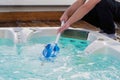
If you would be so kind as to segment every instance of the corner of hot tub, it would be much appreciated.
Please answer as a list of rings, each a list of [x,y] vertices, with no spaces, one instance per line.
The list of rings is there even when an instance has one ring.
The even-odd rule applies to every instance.
[[[0,38],[10,39],[11,41],[15,42],[15,36],[14,32],[12,28],[0,28]]]
[[[107,51],[107,53],[111,53],[115,52],[116,53],[120,53],[120,43],[104,35],[94,31],[90,31],[92,32],[89,32],[87,40],[88,40],[92,43],[89,45],[88,45],[84,51],[86,53],[95,53],[99,51],[99,52],[103,51],[104,53],[106,49]],[[111,50],[108,50],[109,49]]]

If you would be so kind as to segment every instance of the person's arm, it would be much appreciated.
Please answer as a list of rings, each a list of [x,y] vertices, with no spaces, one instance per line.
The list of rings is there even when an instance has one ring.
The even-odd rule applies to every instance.
[[[70,17],[68,21],[67,21],[70,25],[79,20],[83,18],[90,10],[94,8],[95,5],[99,2],[101,1],[99,0],[89,0],[86,2],[76,10],[76,12]]]
[[[58,31],[58,32],[62,32],[66,29],[72,24],[75,22],[76,22],[84,17],[89,11],[93,9],[95,5],[101,1],[102,0],[87,0],[84,4],[79,7],[73,14],[66,22]]]
[[[60,21],[64,21],[62,20],[67,21],[68,18],[72,15],[73,15],[74,12],[83,4],[85,0],[76,0],[70,7],[69,6],[67,10],[65,10],[65,11],[62,16],[61,15]]]

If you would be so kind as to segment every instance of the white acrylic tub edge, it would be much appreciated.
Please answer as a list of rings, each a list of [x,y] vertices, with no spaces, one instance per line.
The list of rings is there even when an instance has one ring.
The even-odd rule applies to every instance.
[[[120,53],[120,49],[119,51],[120,47],[120,43],[116,41],[101,34],[97,32],[93,31],[80,28],[71,28],[69,29],[77,30],[81,30],[89,32],[88,39],[86,40],[90,40],[88,41],[92,42],[85,50],[86,53],[93,53],[102,48],[106,46],[106,47],[111,48],[114,50],[115,50]],[[32,36],[37,35],[41,36],[52,35],[56,35],[58,27],[51,27],[53,28],[49,27],[45,27],[47,28],[39,28],[38,31],[32,33],[27,37],[30,38]]]
[[[117,50],[115,51],[120,53],[120,49],[119,51],[120,47],[120,43],[116,41],[101,34],[97,32],[93,31],[80,28],[71,28],[69,29],[77,30],[81,30],[89,32],[88,39],[86,40],[90,40],[88,41],[92,42],[85,50],[86,53],[93,53],[102,48],[106,46],[106,47],[111,48],[113,49],[111,50]],[[57,32],[56,32],[58,28],[59,27],[51,27],[53,28],[49,27],[45,27],[47,28],[39,28],[38,31],[34,32],[34,34],[33,33],[29,35],[29,37],[30,39],[30,36],[34,36],[34,35],[39,34],[41,36],[52,35],[56,35]]]
[[[95,53],[99,50],[105,48],[106,49],[110,48],[109,49],[111,48],[113,52],[110,51],[106,51],[106,53],[110,52],[108,53],[119,52],[120,54],[120,42],[118,42],[101,34],[96,32],[91,32],[90,34],[89,32],[88,40],[92,42],[84,51],[87,53]],[[101,53],[103,51],[104,53],[105,50],[101,50]],[[115,51],[113,51],[113,50],[114,50]]]
[[[97,32],[84,29],[80,28],[71,28],[69,29],[77,30],[81,30],[89,32],[88,39],[86,39],[92,42],[85,50],[86,53],[93,53],[97,51],[99,51],[99,49],[101,49],[105,47],[112,48],[112,50],[114,50],[119,53],[120,53],[120,43],[103,35]],[[22,28],[22,32],[20,33],[24,36],[22,36],[22,40],[24,40],[23,42],[30,38],[32,36],[36,35],[36,34],[40,36],[55,35],[57,34],[57,31],[58,27],[34,27],[36,28],[32,27],[34,28],[30,27],[24,28],[20,27]],[[14,28],[0,28],[0,37],[8,38],[12,39],[15,43],[18,42],[17,36],[18,38],[18,36],[14,30]]]

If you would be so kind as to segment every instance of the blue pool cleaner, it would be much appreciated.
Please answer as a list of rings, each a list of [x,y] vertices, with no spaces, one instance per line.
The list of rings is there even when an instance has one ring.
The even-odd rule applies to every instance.
[[[60,49],[58,46],[58,44],[57,44],[60,37],[61,33],[58,33],[56,38],[55,43],[49,44],[46,45],[42,53],[45,58],[47,58],[56,57],[56,56],[58,53]],[[64,21],[62,21],[61,26],[63,26],[64,25]]]

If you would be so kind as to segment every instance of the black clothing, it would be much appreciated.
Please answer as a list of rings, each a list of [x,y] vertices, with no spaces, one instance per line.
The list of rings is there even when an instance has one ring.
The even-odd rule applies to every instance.
[[[114,21],[119,22],[120,22],[120,2],[118,2],[114,0],[101,0],[86,16],[84,16],[82,20],[84,20],[89,23],[97,27],[98,27],[104,32],[108,34],[114,34],[115,32],[115,28]]]

